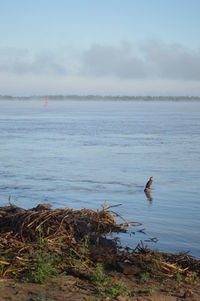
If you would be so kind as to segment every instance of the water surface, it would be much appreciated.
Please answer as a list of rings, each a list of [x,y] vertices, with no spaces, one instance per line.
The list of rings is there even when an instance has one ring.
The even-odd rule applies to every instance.
[[[34,101],[0,101],[0,204],[6,204],[9,196],[16,205],[28,208],[35,206],[40,202],[49,202],[54,207],[68,207],[78,208],[87,207],[97,209],[106,201],[111,205],[122,204],[116,211],[130,221],[138,221],[142,222],[147,234],[143,235],[134,230],[137,234],[123,238],[126,243],[133,247],[141,239],[145,240],[152,236],[160,239],[156,245],[151,242],[150,246],[166,251],[180,252],[190,250],[194,256],[200,257],[199,235],[200,223],[200,200],[199,196],[200,178],[200,102],[125,102],[49,101],[49,107],[45,108],[43,101]],[[143,191],[145,183],[152,174],[156,178],[152,188],[151,201],[146,197]]]

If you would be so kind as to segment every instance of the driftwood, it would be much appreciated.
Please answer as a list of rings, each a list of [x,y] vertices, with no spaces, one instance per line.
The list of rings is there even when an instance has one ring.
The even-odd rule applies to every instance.
[[[34,261],[33,255],[37,250],[41,248],[40,241],[41,236],[47,242],[49,255],[55,254],[59,253],[65,262],[65,266],[59,269],[72,273],[77,274],[77,267],[72,264],[75,257],[81,262],[81,268],[79,268],[79,273],[87,276],[86,271],[92,267],[94,262],[99,261],[121,271],[125,274],[136,274],[140,271],[152,270],[153,265],[156,276],[165,274],[168,277],[173,277],[178,272],[185,275],[189,273],[194,272],[200,276],[200,261],[193,258],[187,254],[181,254],[155,253],[147,248],[141,241],[134,250],[125,248],[119,249],[115,240],[108,239],[106,235],[115,232],[125,232],[127,227],[131,225],[134,226],[142,225],[139,223],[128,223],[122,216],[109,209],[118,206],[109,206],[105,204],[102,209],[97,211],[89,209],[74,210],[70,208],[64,208],[53,210],[46,204],[39,204],[37,207],[27,210],[13,206],[0,207],[0,268],[1,276],[8,277],[15,277],[24,273],[30,269],[31,265]],[[85,237],[88,237],[88,244],[82,253]],[[121,225],[115,222],[116,217],[122,220]]]
[[[105,244],[102,236],[114,232],[123,232],[127,223],[123,218],[123,224],[117,224],[115,221],[116,214],[107,211],[109,207],[105,204],[102,210],[94,210],[88,209],[74,210],[70,208],[64,208],[53,210],[46,204],[39,204],[37,207],[27,210],[13,206],[0,207],[0,250],[1,254],[0,267],[4,267],[4,276],[17,272],[25,271],[27,263],[32,261],[30,250],[33,252],[39,248],[39,237],[42,236],[48,243],[49,253],[56,253],[62,246],[62,253],[66,255],[69,254],[69,251],[72,247],[75,257],[79,251],[77,251],[83,243],[84,237],[89,236],[90,244],[94,245]],[[113,250],[116,250],[116,246],[112,245]],[[109,249],[111,245],[107,248]]]
[[[105,209],[95,211],[90,209],[73,210],[69,208],[52,210],[45,205],[41,204],[34,208],[26,210],[12,206],[2,207],[0,209],[0,228],[1,240],[11,238],[15,238],[24,243],[32,242],[37,239],[37,232],[41,229],[45,237],[50,240],[56,240],[64,237],[68,241],[78,241],[85,235],[97,232],[103,234],[115,231],[121,231],[121,227],[115,223],[115,215],[110,213]]]

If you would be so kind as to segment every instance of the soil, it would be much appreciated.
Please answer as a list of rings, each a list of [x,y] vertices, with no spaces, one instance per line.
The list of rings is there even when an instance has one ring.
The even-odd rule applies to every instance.
[[[196,301],[200,301],[200,283],[195,285],[191,285],[184,283],[178,287],[174,281],[169,279],[169,281],[164,283],[158,282],[151,280],[144,284],[138,283],[138,280],[133,276],[115,272],[110,272],[110,276],[117,281],[120,280],[131,290],[131,296],[127,297],[118,296],[114,299],[107,297],[102,298],[97,295],[96,289],[93,284],[86,280],[81,280],[80,278],[69,275],[65,275],[57,277],[52,280],[47,284],[40,284],[19,282],[12,279],[0,279],[0,301],[8,301],[6,300],[15,301],[66,301],[85,300],[89,301],[106,300],[106,301],[113,300],[124,301],[128,300],[137,301],[176,301],[180,300]]]

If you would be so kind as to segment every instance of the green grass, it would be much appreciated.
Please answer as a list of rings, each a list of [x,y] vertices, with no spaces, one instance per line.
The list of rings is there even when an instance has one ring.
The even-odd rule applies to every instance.
[[[186,278],[186,282],[187,282],[192,285],[197,284],[199,282],[199,278],[196,272],[191,272]]]
[[[38,241],[39,245],[39,249],[35,251],[32,255],[33,255],[33,265],[31,266],[31,270],[29,275],[28,276],[28,280],[30,280],[36,283],[40,283],[41,284],[46,283],[58,274],[58,265],[61,261],[61,258],[59,253],[51,254],[48,250],[49,248],[47,239],[43,238],[42,231],[39,231]]]
[[[96,268],[91,278],[92,283],[96,286],[97,292],[98,295],[102,297],[107,297],[114,298],[118,296],[130,296],[130,291],[122,282],[118,281],[114,281],[111,277],[106,275],[104,272],[102,264],[98,263],[96,266]]]
[[[150,278],[150,276],[149,272],[143,272],[145,273],[141,273],[139,282],[143,284],[144,283],[145,283],[149,282]]]
[[[84,237],[82,243],[77,249],[71,248],[70,249],[69,254],[66,256],[65,261],[67,265],[68,266],[72,267],[72,268],[84,270],[90,268],[88,267],[92,265],[92,263],[89,258],[89,249],[88,247],[89,243],[89,239],[87,235],[85,236]]]
[[[179,287],[182,285],[183,281],[183,277],[178,269],[177,269],[175,273],[176,286]]]

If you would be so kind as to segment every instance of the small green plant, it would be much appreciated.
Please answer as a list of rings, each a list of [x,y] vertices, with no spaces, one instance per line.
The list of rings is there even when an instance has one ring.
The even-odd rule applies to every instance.
[[[45,283],[49,281],[56,273],[56,270],[54,266],[53,265],[53,261],[51,257],[47,254],[45,250],[40,250],[35,253],[35,259],[32,272],[31,275],[32,280],[36,283]]]
[[[175,277],[177,286],[180,287],[182,285],[183,279],[183,278],[178,268],[175,272]]]
[[[102,264],[98,263],[97,263],[95,271],[94,271],[91,279],[93,283],[100,284],[100,285],[106,280],[108,276],[106,276],[103,270],[103,268]]]
[[[199,278],[196,272],[191,272],[191,273],[187,275],[186,280],[188,283],[192,285],[196,284],[199,280]]]
[[[48,297],[46,296],[46,292],[43,290],[42,290],[37,294],[36,299],[33,300],[40,301],[54,301],[54,299],[50,297]],[[26,301],[28,301],[27,299]]]
[[[80,259],[81,261],[85,261],[88,256],[89,251],[88,246],[89,248],[89,238],[86,234],[83,239],[83,242],[80,248],[79,249],[79,253]]]
[[[92,283],[96,285],[98,295],[102,297],[109,297],[114,298],[118,296],[130,296],[130,292],[126,286],[121,282],[117,282],[113,280],[112,279],[111,277],[107,276],[104,272],[102,264],[98,263],[97,262],[96,268],[91,278]]]
[[[149,282],[150,276],[151,275],[147,272],[143,272],[145,273],[141,273],[139,282],[141,283],[145,283]]]
[[[38,283],[44,283],[48,282],[51,278],[57,274],[57,270],[55,267],[58,263],[60,260],[59,254],[51,255],[49,254],[48,249],[48,243],[47,239],[43,238],[42,233],[40,230],[38,239],[39,245],[39,249],[33,253],[33,265],[30,277],[33,282]]]
[[[154,286],[150,286],[149,289],[149,294],[152,296],[155,292],[155,287]]]
[[[21,288],[21,284],[19,283],[14,283],[13,285],[13,289],[14,288],[18,289]]]
[[[87,235],[84,236],[83,246],[84,248],[83,249],[83,253],[88,254],[89,240],[89,236]]]
[[[87,269],[88,267],[91,263],[88,256],[89,252],[88,245],[89,247],[89,237],[85,235],[82,244],[77,249],[71,248],[67,257],[65,260],[68,266],[78,269]]]

